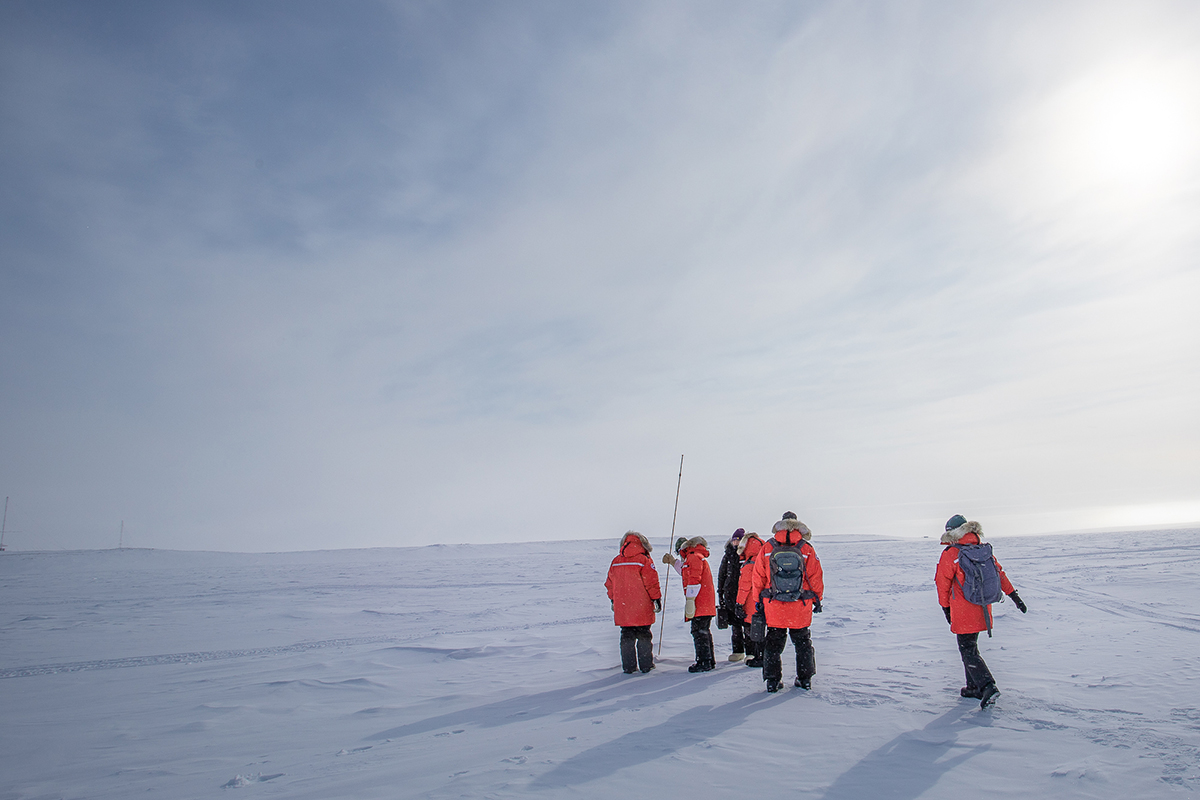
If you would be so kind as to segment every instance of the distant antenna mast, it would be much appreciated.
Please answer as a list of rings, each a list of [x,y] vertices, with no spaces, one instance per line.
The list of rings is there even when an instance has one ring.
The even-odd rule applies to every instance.
[[[0,552],[4,552],[5,548],[3,542],[4,534],[6,530],[7,506],[8,508],[9,497],[6,496],[3,516],[3,520],[0,524]]]
[[[123,519],[121,522],[119,537],[119,545],[118,549],[123,549]]]

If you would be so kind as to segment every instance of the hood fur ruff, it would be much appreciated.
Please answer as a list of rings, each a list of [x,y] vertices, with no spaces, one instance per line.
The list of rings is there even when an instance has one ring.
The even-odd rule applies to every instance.
[[[737,551],[739,555],[744,555],[747,544],[751,539],[762,541],[761,537],[756,532],[749,532],[742,537],[737,546]]]
[[[941,538],[940,543],[946,545],[952,545],[961,540],[963,536],[969,533],[975,533],[981,543],[984,539],[980,523],[976,521],[969,521],[963,525],[945,532]]]
[[[808,527],[803,523],[797,520],[791,519],[785,519],[775,523],[772,529],[773,534],[785,531],[799,531],[803,540],[808,542],[812,537],[812,533]]]
[[[631,537],[636,537],[640,542],[644,548],[646,553],[648,554],[652,551],[652,547],[646,536],[636,531],[629,530],[622,538],[619,550],[623,550],[627,541]]]
[[[707,550],[707,540],[700,536],[696,536],[688,540],[684,546],[686,548],[691,548],[702,544]]]

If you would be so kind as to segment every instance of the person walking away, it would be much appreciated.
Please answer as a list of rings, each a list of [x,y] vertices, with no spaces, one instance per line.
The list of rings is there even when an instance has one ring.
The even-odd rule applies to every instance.
[[[702,537],[694,537],[686,542],[676,558],[670,554],[664,554],[663,561],[672,566],[682,575],[685,599],[685,621],[690,621],[696,656],[696,662],[687,669],[692,673],[709,671],[715,668],[715,660],[713,640],[710,628],[711,622],[716,613],[716,595],[710,567],[707,560],[709,553],[706,540]]]
[[[614,615],[614,623],[621,628],[620,647],[623,671],[628,675],[638,670],[645,674],[654,668],[653,659],[652,627],[656,612],[661,612],[661,591],[658,574],[649,555],[652,548],[646,537],[632,529],[622,537],[618,555],[611,562],[605,585]]]
[[[935,576],[938,599],[957,642],[966,677],[966,685],[960,689],[960,696],[979,699],[981,709],[993,705],[999,694],[995,680],[979,652],[978,633],[985,631],[991,636],[992,622],[990,603],[1002,600],[1000,592],[1007,594],[1022,613],[1027,613],[1027,608],[999,563],[992,554],[990,544],[983,544],[981,524],[956,514],[947,521],[941,543],[946,545],[940,557]]]
[[[755,561],[764,546],[764,542],[757,533],[751,532],[744,536],[738,546],[740,565],[739,587],[733,614],[742,621],[746,659],[744,663],[749,667],[758,668],[763,667],[761,643],[753,640],[750,636],[751,616],[758,598],[752,603],[750,599]]]
[[[744,528],[738,528],[731,536],[726,545],[718,573],[716,585],[718,601],[717,606],[717,625],[718,629],[731,628],[731,653],[728,660],[732,662],[742,661],[745,657],[745,635],[743,618],[735,613],[741,570],[741,559],[738,548],[745,535]]]
[[[767,542],[755,562],[751,591],[751,598],[761,598],[765,614],[767,630],[764,646],[763,670],[768,692],[777,692],[782,686],[782,653],[789,635],[796,650],[797,675],[793,686],[807,690],[811,688],[811,679],[816,674],[815,654],[811,639],[810,628],[814,611],[820,613],[824,586],[822,569],[814,548],[808,543],[812,532],[789,510],[773,527],[774,537]]]

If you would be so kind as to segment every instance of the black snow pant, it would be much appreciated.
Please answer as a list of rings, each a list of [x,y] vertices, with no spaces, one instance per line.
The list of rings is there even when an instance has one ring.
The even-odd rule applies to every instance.
[[[710,628],[713,616],[695,616],[691,622],[691,633],[693,638],[697,665],[710,668],[715,667],[715,661],[713,637]]]
[[[653,646],[651,626],[625,626],[621,628],[621,635],[620,644],[623,672],[631,673],[640,668],[641,672],[645,673],[653,669]]]
[[[731,637],[732,653],[746,653],[746,646],[749,642],[746,629],[749,626],[741,619],[735,619],[733,613],[729,612],[729,626],[731,630]]]
[[[978,647],[978,632],[968,634],[957,634],[957,642],[964,668],[968,692],[981,693],[983,689],[995,683],[993,676],[981,656]]]
[[[789,634],[796,651],[796,661],[797,677],[802,680],[809,680],[816,672],[815,655],[809,628],[791,629],[769,627],[763,645],[765,653],[763,675],[765,681],[778,683],[782,682],[782,656]]]

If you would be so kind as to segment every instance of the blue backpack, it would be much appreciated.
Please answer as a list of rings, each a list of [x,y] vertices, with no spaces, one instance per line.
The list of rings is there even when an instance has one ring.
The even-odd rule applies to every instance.
[[[1002,596],[1000,576],[990,544],[977,544],[975,545],[954,545],[959,553],[958,563],[964,577],[959,585],[965,600],[976,605],[985,606],[999,602]]]
[[[1000,577],[990,544],[977,544],[973,545],[953,545],[959,553],[958,564],[963,574],[963,578],[959,585],[963,598],[973,604],[984,607],[988,635],[991,636],[992,620],[989,605],[1001,601],[1002,593]]]

